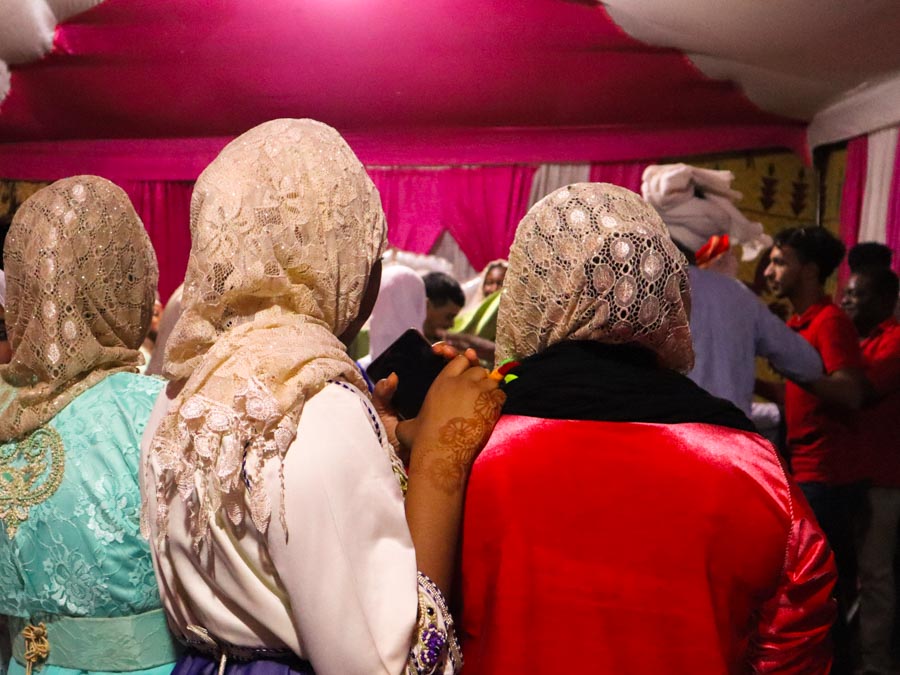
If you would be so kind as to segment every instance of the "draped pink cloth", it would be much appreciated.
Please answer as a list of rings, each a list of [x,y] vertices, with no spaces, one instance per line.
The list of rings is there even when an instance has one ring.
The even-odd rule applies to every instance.
[[[449,231],[475,269],[480,269],[493,259],[507,255],[519,221],[527,210],[529,192],[536,167],[528,165],[502,166],[454,167],[430,169],[426,168],[369,168],[368,172],[380,192],[388,223],[388,239],[392,246],[418,253],[429,253],[443,231]]]
[[[840,214],[840,237],[848,250],[858,242],[861,214],[866,181],[868,148],[868,141],[866,135],[851,140],[848,145],[845,177],[842,192]],[[849,268],[845,258],[839,269],[838,278],[839,287],[843,287],[849,275]]]
[[[653,162],[644,161],[639,162],[595,163],[591,164],[590,177],[590,182],[603,182],[618,185],[640,194],[641,190],[641,180],[644,169]]]
[[[898,143],[894,164],[890,190],[886,226],[886,236],[885,243],[895,252],[892,261],[892,267],[894,271],[900,273],[900,139]]]
[[[190,203],[194,182],[186,181],[149,181],[122,180],[116,181],[129,196],[149,235],[157,255],[159,270],[159,292],[164,304],[174,290],[183,282],[191,246],[189,225]]]

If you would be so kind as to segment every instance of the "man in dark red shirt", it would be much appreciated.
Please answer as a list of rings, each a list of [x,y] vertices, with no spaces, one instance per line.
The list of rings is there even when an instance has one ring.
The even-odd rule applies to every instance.
[[[864,493],[861,482],[864,477],[864,464],[848,452],[855,422],[854,410],[862,406],[865,389],[858,335],[851,321],[831,300],[824,290],[824,283],[837,267],[844,255],[844,245],[823,227],[809,226],[784,230],[777,233],[765,276],[770,286],[777,295],[790,301],[795,313],[787,323],[814,346],[821,356],[826,376],[811,384],[801,386],[790,381],[785,384],[784,396],[787,443],[792,473],[810,504],[834,552],[838,570],[836,593],[839,604],[839,618],[835,628],[835,673],[848,668],[850,638],[845,616],[855,591],[856,557],[853,539],[853,521],[862,504]]]
[[[860,597],[860,642],[863,673],[892,673],[891,646],[895,607],[894,560],[900,523],[900,325],[893,314],[898,294],[898,277],[888,268],[869,268],[855,271],[849,280],[841,305],[860,333],[866,376],[871,385],[870,399],[859,415],[857,433],[853,439],[853,449],[868,460],[868,472],[872,486],[868,493],[870,518],[859,553]]]

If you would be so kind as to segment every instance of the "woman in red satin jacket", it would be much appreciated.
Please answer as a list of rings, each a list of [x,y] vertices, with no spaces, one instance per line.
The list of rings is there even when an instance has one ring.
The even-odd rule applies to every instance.
[[[498,362],[511,359],[500,370],[508,399],[502,417],[471,473],[467,494],[461,568],[463,650],[468,675],[504,673],[825,673],[832,662],[828,632],[836,611],[830,595],[836,574],[830,550],[808,507],[774,451],[737,408],[706,393],[681,374],[694,362],[688,326],[689,293],[683,257],[676,251],[659,216],[634,193],[606,184],[577,184],[558,190],[533,207],[517,229],[498,318]]]

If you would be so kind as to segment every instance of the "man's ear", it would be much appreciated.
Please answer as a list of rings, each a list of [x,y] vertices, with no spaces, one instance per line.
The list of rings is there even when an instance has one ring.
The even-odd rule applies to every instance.
[[[802,264],[801,271],[802,274],[805,279],[810,280],[818,284],[820,283],[820,269],[817,263],[809,261]]]

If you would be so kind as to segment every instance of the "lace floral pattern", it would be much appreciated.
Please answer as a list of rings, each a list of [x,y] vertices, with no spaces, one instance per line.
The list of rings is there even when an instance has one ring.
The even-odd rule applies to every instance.
[[[617,344],[636,343],[655,351],[662,365],[685,373],[694,365],[686,305],[690,298],[685,259],[671,240],[659,215],[636,194],[615,185],[582,183],[560,188],[533,206],[518,227],[510,255],[510,264],[498,313],[497,362],[525,358],[563,340],[591,340]]]
[[[64,443],[67,461],[62,481],[53,495],[31,509],[28,519],[20,523],[15,538],[7,535],[5,518],[0,533],[0,577],[3,581],[3,591],[0,595],[0,613],[24,618],[36,616],[117,616],[143,612],[160,606],[149,550],[139,531],[140,495],[137,480],[140,438],[154,402],[164,384],[161,380],[127,373],[111,375],[78,397],[52,420],[47,428],[56,431]],[[0,444],[0,452],[15,444]]]
[[[261,470],[268,461],[280,461],[294,437],[303,404],[331,379],[340,378],[366,389],[361,375],[337,338],[357,316],[372,267],[384,249],[385,223],[378,194],[360,162],[335,130],[312,120],[276,120],[257,127],[232,141],[198,178],[191,204],[192,247],[182,299],[184,310],[168,341],[164,370],[171,378],[187,380],[159,427],[149,450],[159,466],[157,513],[144,516],[156,518],[160,537],[165,537],[169,500],[179,498],[188,506],[194,547],[199,549],[208,533],[208,516],[223,507],[233,523],[243,519],[242,469],[256,489],[251,492],[250,517],[261,534],[267,531],[271,509]]]
[[[0,370],[0,376],[14,388],[0,389],[0,441],[21,438],[45,424],[74,398],[114,371],[135,370],[142,360],[138,350],[150,323],[158,275],[155,255],[145,230],[123,190],[108,181],[94,176],[79,176],[58,181],[36,192],[17,212],[6,239],[4,258],[7,280],[6,322],[15,358]]]

